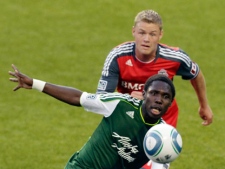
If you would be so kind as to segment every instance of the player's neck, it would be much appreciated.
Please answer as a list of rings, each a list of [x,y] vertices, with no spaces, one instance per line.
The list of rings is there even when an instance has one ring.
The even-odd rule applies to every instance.
[[[156,51],[152,51],[151,53],[145,54],[141,52],[136,49],[135,52],[135,57],[141,62],[148,63],[152,61],[156,58]]]
[[[138,60],[141,62],[147,63],[151,62],[155,59],[155,55],[137,55],[135,56],[137,59]]]

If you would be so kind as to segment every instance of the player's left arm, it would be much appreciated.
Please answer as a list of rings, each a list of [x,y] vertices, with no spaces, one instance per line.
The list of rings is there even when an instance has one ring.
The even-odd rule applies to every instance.
[[[197,63],[193,62],[187,54],[181,49],[180,48],[177,55],[178,55],[180,59],[178,59],[180,63],[180,66],[177,72],[177,75],[181,75],[183,79],[190,80],[193,87],[196,93],[200,105],[199,110],[199,114],[200,116],[203,120],[202,124],[205,126],[206,126],[212,123],[213,118],[213,114],[208,102],[206,91],[206,85],[203,73],[201,71]]]
[[[194,79],[192,79],[190,80],[193,87],[197,95],[200,106],[199,109],[199,114],[200,116],[203,120],[202,124],[205,126],[210,125],[212,123],[213,119],[213,114],[211,109],[208,103],[206,88],[206,85],[204,76],[202,72],[200,70],[198,74]]]

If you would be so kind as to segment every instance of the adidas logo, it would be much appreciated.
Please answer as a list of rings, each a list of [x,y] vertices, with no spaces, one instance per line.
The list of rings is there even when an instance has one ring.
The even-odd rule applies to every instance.
[[[129,111],[125,113],[133,119],[134,117],[134,111]]]
[[[130,59],[128,60],[127,60],[125,64],[129,66],[133,66],[133,65]]]

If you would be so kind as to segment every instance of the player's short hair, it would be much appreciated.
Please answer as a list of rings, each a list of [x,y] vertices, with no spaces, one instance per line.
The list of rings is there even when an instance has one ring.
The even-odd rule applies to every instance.
[[[161,81],[165,82],[170,86],[172,94],[172,100],[174,99],[175,95],[175,87],[171,79],[169,79],[166,75],[159,74],[149,77],[145,83],[144,87],[144,91],[147,92],[148,88],[151,86],[154,81]]]
[[[139,12],[136,16],[134,22],[134,26],[139,22],[143,21],[144,22],[151,23],[159,25],[160,30],[162,30],[163,24],[162,25],[162,20],[159,14],[153,10],[146,10]]]

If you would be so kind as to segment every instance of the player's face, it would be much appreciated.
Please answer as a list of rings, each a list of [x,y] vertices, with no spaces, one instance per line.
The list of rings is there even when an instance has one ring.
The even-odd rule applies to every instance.
[[[143,116],[146,122],[148,122],[148,119],[153,119],[151,118],[157,119],[161,117],[165,113],[172,102],[172,94],[170,84],[169,86],[166,82],[158,81],[154,81],[147,91],[144,95],[144,103],[142,108]]]
[[[132,30],[132,33],[134,37],[136,45],[136,48],[135,53],[136,51],[136,56],[140,59],[144,57],[148,56],[149,59],[151,59],[155,58],[156,54],[157,47],[159,42],[162,37],[163,33],[158,24],[148,23],[141,21],[134,26]]]

